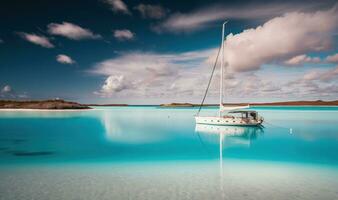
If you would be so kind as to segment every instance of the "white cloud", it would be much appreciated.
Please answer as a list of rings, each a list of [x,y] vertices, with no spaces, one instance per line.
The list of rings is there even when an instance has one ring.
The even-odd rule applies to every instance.
[[[338,76],[338,66],[325,70],[321,69],[315,69],[311,70],[306,73],[301,77],[295,80],[289,82],[285,85],[292,94],[297,96],[303,99],[309,96],[313,98],[322,99],[328,97],[331,99],[336,99],[338,92],[338,84],[337,80]]]
[[[0,98],[9,99],[25,98],[29,97],[24,93],[25,94],[18,94],[14,91],[10,85],[5,85],[0,91]]]
[[[6,85],[1,89],[0,94],[0,98],[11,99],[12,99],[16,98],[16,94],[15,93],[12,89],[10,85]]]
[[[318,79],[320,75],[320,72],[317,70],[313,70],[309,72],[308,72],[305,74],[304,75],[302,78],[302,80],[309,81]]]
[[[284,63],[287,65],[301,65],[305,63],[318,63],[322,60],[318,57],[311,57],[304,54],[301,55],[300,55],[290,58],[290,59],[285,61]]]
[[[166,31],[171,32],[190,32],[202,29],[209,26],[213,23],[217,21],[222,21],[226,19],[265,19],[278,16],[283,14],[287,12],[298,11],[305,11],[312,10],[323,5],[326,2],[310,2],[306,4],[295,3],[289,4],[285,3],[279,4],[273,3],[269,3],[257,5],[258,4],[252,4],[244,5],[236,7],[232,7],[221,5],[215,5],[196,10],[189,13],[182,13],[178,12],[173,14],[163,22],[154,27],[153,27],[155,31],[160,32]]]
[[[114,94],[126,89],[129,89],[133,86],[130,84],[128,84],[128,81],[126,81],[123,75],[115,76],[116,75],[112,75],[107,78],[102,86],[101,90],[99,92],[95,92],[95,94],[97,94],[102,97],[110,97]]]
[[[1,92],[3,93],[7,93],[12,92],[12,89],[10,85],[6,85],[2,88]]]
[[[326,61],[332,63],[338,63],[338,53],[335,54],[330,56],[328,56],[326,57]]]
[[[108,4],[111,8],[113,12],[117,13],[120,12],[125,14],[129,14],[129,15],[131,14],[126,4],[121,0],[104,0],[104,2]]]
[[[329,49],[332,44],[332,33],[337,29],[338,23],[338,13],[336,8],[325,11],[319,11],[311,13],[304,13],[296,12],[288,13],[280,17],[273,18],[257,28],[244,30],[243,32],[234,35],[230,34],[226,37],[225,46],[225,58],[230,69],[234,71],[247,71],[259,69],[261,65],[280,61],[282,59],[289,58],[301,54]]]
[[[134,8],[134,9],[138,10],[143,18],[160,19],[166,16],[167,10],[162,7],[163,6],[158,5],[140,4],[139,5]]]
[[[305,73],[304,78],[308,78],[310,80],[314,80],[329,81],[336,80],[334,79],[338,78],[338,66],[336,67],[335,68],[323,71],[318,71],[317,74],[315,70],[314,73],[316,73],[316,76],[314,75],[313,74],[311,79],[309,78],[311,73],[313,73],[312,71],[308,74],[306,74]]]
[[[66,37],[73,40],[92,39],[99,39],[102,37],[98,34],[94,34],[91,30],[83,28],[75,24],[74,24],[67,22],[63,22],[62,24],[54,23],[50,23],[48,26],[48,31],[50,34],[62,36]]]
[[[230,95],[235,96],[240,96],[244,99],[252,99],[257,102],[258,99],[263,99],[263,101],[270,101],[266,99],[275,99],[275,101],[305,100],[324,99],[322,100],[329,99],[336,99],[338,92],[328,94],[327,87],[337,87],[337,83],[324,84],[320,84],[316,82],[310,81],[301,81],[303,82],[296,81],[292,81],[288,82],[284,80],[274,80],[264,81],[268,77],[260,76],[258,80],[257,85],[255,82],[256,87],[252,87],[252,89],[244,92],[239,93],[238,91],[244,91],[241,85],[237,88],[235,92]],[[249,76],[247,80],[250,80]],[[276,79],[276,76],[273,78]]]
[[[74,64],[75,62],[72,58],[68,56],[63,54],[60,54],[56,56],[57,63],[58,62],[64,64]]]
[[[206,62],[208,57],[215,52],[213,48],[212,50],[189,52],[173,54],[162,54],[139,52],[134,52],[124,53],[115,58],[103,61],[95,65],[91,72],[95,74],[103,75],[108,77],[101,89],[97,94],[105,94],[103,96],[120,95],[151,96],[161,96],[166,91],[171,95],[175,95],[185,93],[194,93],[194,90],[201,90],[193,85],[198,85],[200,80],[208,77],[210,73],[204,73],[210,71],[210,66]]]
[[[305,83],[307,84],[317,82],[321,82],[325,83],[335,81],[338,76],[338,66],[337,66],[330,69],[325,69],[327,70],[321,69],[315,69],[311,70],[306,73],[300,78],[294,81],[292,81],[288,84],[294,84]]]
[[[39,35],[32,33],[18,32],[18,35],[24,39],[25,40],[37,45],[47,48],[54,48],[54,46],[49,40],[47,37],[40,35]]]
[[[114,37],[117,39],[121,41],[130,40],[134,39],[135,35],[136,34],[127,29],[123,29],[121,30],[115,30],[114,33]]]
[[[225,46],[225,59],[228,65],[229,70],[234,71],[246,71],[257,70],[264,64],[281,63],[283,60],[288,59],[287,64],[301,64],[305,62],[315,63],[320,61],[319,57],[312,58],[305,55],[306,53],[322,51],[331,48],[334,34],[337,30],[338,26],[338,17],[337,6],[329,10],[308,12],[293,12],[287,13],[282,16],[273,18],[262,25],[255,28],[245,30],[237,34],[230,34],[226,37]],[[184,20],[181,25],[185,27],[193,26],[194,23]],[[196,13],[196,20],[203,20],[203,13]],[[180,19],[174,19],[175,23],[180,23]],[[209,13],[218,14],[215,12],[207,11]],[[215,55],[211,58],[214,60]],[[251,13],[245,13],[248,15]]]
[[[323,72],[320,81],[323,85],[319,85],[312,81],[303,81],[301,86],[294,84],[280,83],[275,76],[272,80],[270,76],[255,76],[252,71],[259,69],[264,64],[280,63],[286,60],[304,54],[328,49],[332,44],[332,36],[337,28],[338,13],[334,8],[330,10],[310,13],[293,12],[272,19],[257,28],[245,30],[237,35],[229,34],[225,43],[225,58],[227,65],[227,73],[243,72],[226,76],[225,85],[228,98],[238,97],[245,99],[256,97],[266,98],[266,96],[285,98],[289,95],[300,97],[304,94],[312,96],[323,93],[318,90],[332,88],[336,85],[332,81],[334,76],[327,74],[335,74],[335,71]],[[114,58],[97,63],[91,71],[96,74],[106,76],[107,80],[96,94],[107,97],[132,98],[138,97],[149,98],[176,98],[198,99],[202,96],[210,74],[211,66],[216,56],[217,49],[208,49],[181,53],[164,54],[145,52],[135,52],[123,53]],[[219,75],[215,74],[209,96],[217,96]],[[303,58],[297,60],[292,63],[311,62],[317,62],[318,58],[299,57]]]
[[[145,99],[148,103],[154,99],[161,99],[167,102],[178,100],[199,103],[204,93],[212,68],[212,57],[217,53],[215,49],[203,50],[170,54],[163,54],[147,52],[131,52],[121,54],[114,58],[106,60],[96,64],[90,72],[99,75],[107,77],[105,81],[95,94],[105,98],[110,97],[124,100],[129,99]],[[259,101],[258,99],[266,100],[266,97],[279,99],[302,98],[317,98],[323,95],[331,98],[338,94],[334,93],[329,94],[328,91],[332,91],[338,85],[334,81],[338,73],[338,68],[326,71],[321,69],[318,74],[312,75],[307,75],[306,79],[311,79],[310,81],[303,80],[291,81],[291,78],[286,79],[282,76],[273,76],[265,74],[260,71],[259,76],[252,72],[232,73],[226,71],[224,81],[226,102],[241,101]],[[218,101],[219,81],[219,65],[214,75],[208,95],[207,102],[214,103]],[[318,85],[318,82],[323,83]]]

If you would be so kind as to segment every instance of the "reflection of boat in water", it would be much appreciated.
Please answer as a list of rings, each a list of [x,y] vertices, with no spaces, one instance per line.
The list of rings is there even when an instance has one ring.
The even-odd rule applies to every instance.
[[[220,126],[214,125],[200,124],[196,124],[195,129],[196,132],[208,133],[215,134],[224,134],[228,136],[242,136],[247,135],[245,136],[252,135],[256,135],[263,131],[264,130],[260,127],[256,127],[236,126]]]
[[[221,199],[225,199],[225,192],[223,180],[224,180],[223,173],[223,148],[231,146],[243,146],[249,147],[251,140],[256,139],[258,135],[263,134],[263,129],[258,126],[222,126],[202,124],[196,124],[195,128],[195,132],[204,134],[204,135],[214,137],[219,135],[219,159],[220,181],[220,185]]]
[[[196,124],[195,129],[196,132],[204,134],[219,134],[222,138],[222,142],[225,143],[225,146],[241,146],[245,145],[246,146],[250,146],[251,140],[256,139],[258,135],[262,134],[264,130],[260,127],[256,126],[251,127],[245,126],[220,126],[214,125],[200,124]]]

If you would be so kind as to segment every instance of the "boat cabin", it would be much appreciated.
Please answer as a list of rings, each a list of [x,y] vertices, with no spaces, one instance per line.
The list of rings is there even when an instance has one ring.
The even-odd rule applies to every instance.
[[[231,114],[231,115],[243,118],[257,120],[258,118],[258,113],[255,111],[232,111],[228,113]]]

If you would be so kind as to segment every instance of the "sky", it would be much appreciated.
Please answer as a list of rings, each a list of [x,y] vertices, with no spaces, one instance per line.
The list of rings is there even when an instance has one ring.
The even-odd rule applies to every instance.
[[[187,0],[156,1],[142,0],[74,0],[70,1],[60,0],[3,0],[0,9],[0,99],[26,100],[31,99],[52,99],[57,98],[84,103],[106,103],[155,104],[175,102],[184,102],[199,103],[203,97],[221,41],[222,22],[227,21],[225,32],[224,51],[225,68],[224,77],[224,102],[267,102],[301,100],[338,100],[338,2],[331,0],[276,1],[250,0],[241,1]],[[206,103],[217,103],[219,96],[220,65],[218,61]]]

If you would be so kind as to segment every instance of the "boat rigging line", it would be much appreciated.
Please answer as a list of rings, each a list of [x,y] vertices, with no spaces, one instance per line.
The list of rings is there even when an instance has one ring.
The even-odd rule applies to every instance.
[[[214,74],[218,59],[220,52],[222,46],[220,46],[218,50],[218,51],[213,67],[211,75],[209,79],[209,80],[204,96],[202,101],[200,105],[197,113],[196,116],[198,116],[201,110],[207,95],[207,93],[210,87],[211,82],[213,75]]]

